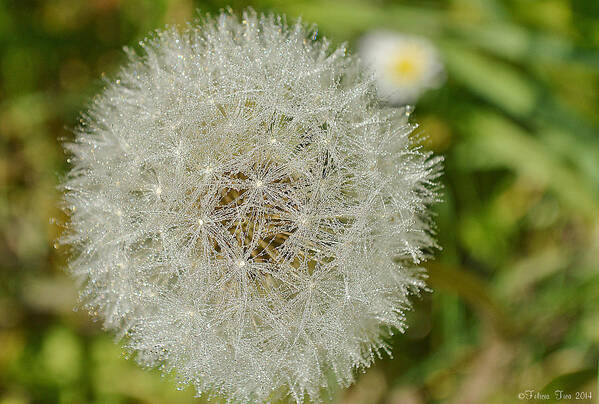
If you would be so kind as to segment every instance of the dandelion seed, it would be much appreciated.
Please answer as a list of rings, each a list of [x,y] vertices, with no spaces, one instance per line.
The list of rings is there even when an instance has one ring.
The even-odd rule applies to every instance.
[[[425,288],[423,272],[416,264],[434,244],[426,207],[436,200],[435,179],[440,173],[439,160],[415,148],[406,110],[376,106],[373,83],[357,69],[355,60],[340,50],[331,49],[300,24],[290,27],[275,15],[262,16],[248,10],[241,21],[226,13],[180,32],[173,29],[158,32],[141,43],[142,56],[129,52],[128,63],[87,112],[73,142],[66,145],[74,164],[64,183],[64,206],[71,220],[61,241],[77,252],[70,261],[69,271],[84,281],[81,296],[89,311],[98,313],[105,327],[126,338],[126,344],[141,364],[176,373],[182,384],[193,384],[198,393],[211,392],[229,400],[262,402],[285,396],[299,403],[308,398],[317,402],[333,381],[347,387],[354,379],[355,371],[370,366],[377,352],[387,348],[384,339],[388,329],[405,329],[404,311],[409,308],[409,296]]]

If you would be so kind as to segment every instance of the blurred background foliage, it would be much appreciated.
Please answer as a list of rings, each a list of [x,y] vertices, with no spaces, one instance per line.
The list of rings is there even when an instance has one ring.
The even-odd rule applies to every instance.
[[[429,148],[446,156],[443,204],[436,206],[440,244],[444,247],[428,265],[433,293],[423,295],[409,314],[410,330],[392,340],[394,358],[381,359],[348,390],[333,393],[332,400],[347,403],[517,403],[519,392],[531,389],[540,392],[589,392],[596,403],[599,344],[599,4],[596,0],[432,0],[421,1],[359,0],[316,1],[310,0],[201,1],[183,0],[0,0],[0,403],[167,403],[200,402],[190,389],[177,392],[171,379],[138,368],[86,313],[76,312],[76,285],[63,274],[64,257],[52,247],[59,230],[48,218],[64,219],[58,209],[56,185],[68,167],[59,141],[70,138],[79,113],[102,87],[101,76],[111,77],[123,59],[122,45],[135,45],[147,32],[168,23],[185,23],[201,12],[215,12],[229,5],[236,11],[250,4],[258,10],[272,10],[319,24],[319,34],[353,50],[358,37],[371,29],[382,28],[426,36],[440,49],[447,72],[447,82],[441,89],[430,91],[418,102],[414,115]]]

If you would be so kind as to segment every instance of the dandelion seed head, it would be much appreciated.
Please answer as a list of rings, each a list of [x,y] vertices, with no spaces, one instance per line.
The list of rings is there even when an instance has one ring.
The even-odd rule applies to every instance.
[[[64,183],[64,207],[71,218],[61,242],[76,251],[69,264],[70,273],[84,281],[80,296],[85,305],[125,342],[139,363],[176,373],[182,384],[193,384],[198,392],[212,392],[234,401],[269,401],[285,395],[298,403],[308,398],[318,402],[333,380],[344,387],[352,383],[356,370],[368,367],[379,350],[386,349],[384,338],[392,329],[405,329],[404,311],[410,307],[409,296],[425,288],[423,272],[416,263],[425,258],[434,243],[427,206],[436,200],[435,179],[439,174],[439,160],[416,148],[406,110],[378,106],[372,83],[344,49],[332,49],[299,23],[289,26],[282,17],[246,11],[241,21],[226,13],[183,30],[165,29],[142,41],[140,55],[128,49],[129,61],[91,106],[68,149],[73,166]]]

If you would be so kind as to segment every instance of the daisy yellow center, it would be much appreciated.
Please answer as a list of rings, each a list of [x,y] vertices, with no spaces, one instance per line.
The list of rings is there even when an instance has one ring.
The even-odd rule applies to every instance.
[[[393,81],[402,84],[413,82],[418,80],[422,75],[424,67],[424,55],[417,49],[403,49],[392,57],[389,66],[389,72]]]

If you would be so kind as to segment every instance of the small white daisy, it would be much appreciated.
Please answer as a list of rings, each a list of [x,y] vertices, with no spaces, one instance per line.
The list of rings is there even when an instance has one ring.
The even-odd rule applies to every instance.
[[[420,95],[428,89],[438,87],[442,84],[444,77],[443,65],[435,48],[428,40],[420,37],[382,31],[378,31],[365,35],[359,43],[359,52],[366,66],[374,75],[379,96],[384,100],[394,104],[402,105],[416,102]]]

